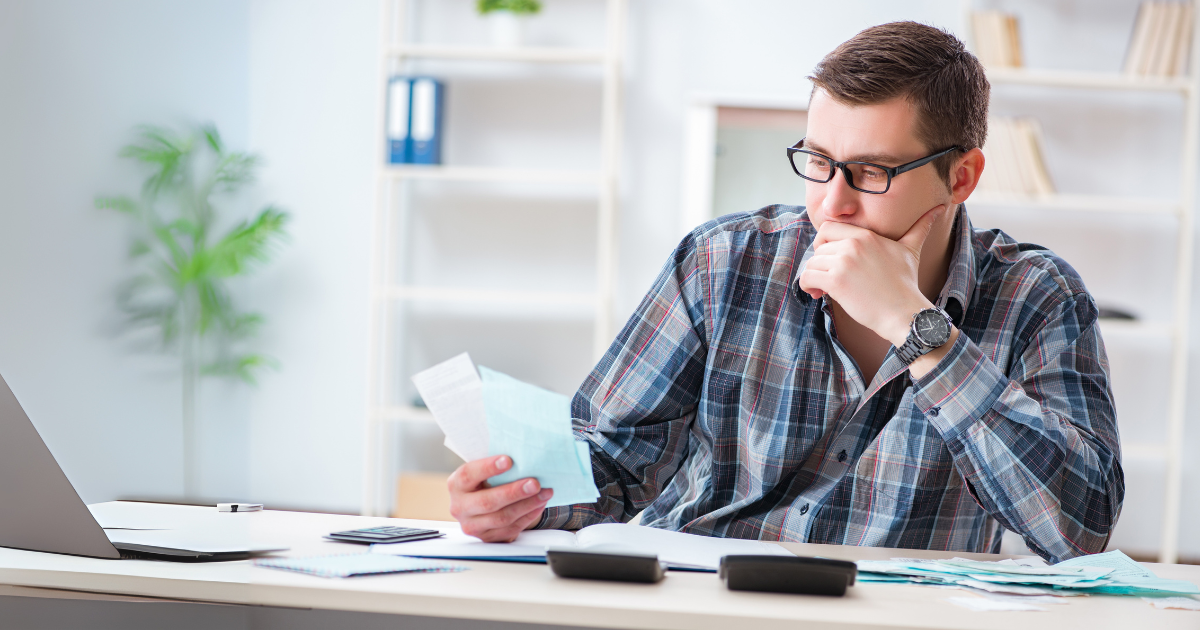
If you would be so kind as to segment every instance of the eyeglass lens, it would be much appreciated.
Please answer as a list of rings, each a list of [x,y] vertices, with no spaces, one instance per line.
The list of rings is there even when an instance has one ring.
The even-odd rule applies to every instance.
[[[881,192],[888,189],[888,173],[877,167],[861,163],[851,163],[846,165],[851,178],[850,185],[861,190],[873,192]],[[793,155],[793,161],[803,161],[803,169],[799,169],[807,177],[818,182],[829,182],[835,174],[831,172],[833,166],[830,160],[818,155],[802,152],[798,152]]]

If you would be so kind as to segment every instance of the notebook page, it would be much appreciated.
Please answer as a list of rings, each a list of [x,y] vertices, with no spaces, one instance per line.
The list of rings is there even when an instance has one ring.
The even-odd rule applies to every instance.
[[[644,526],[623,524],[599,524],[582,529],[576,535],[578,549],[601,548],[607,551],[624,550],[628,552],[657,555],[659,560],[674,566],[695,567],[717,569],[724,555],[768,555],[793,556],[791,552],[773,543],[753,540],[718,538],[677,532]]]

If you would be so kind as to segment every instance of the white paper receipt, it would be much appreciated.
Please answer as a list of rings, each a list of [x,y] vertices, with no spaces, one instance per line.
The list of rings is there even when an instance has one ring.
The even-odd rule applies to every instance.
[[[467,353],[463,353],[414,375],[412,380],[426,405],[433,415],[436,422],[445,434],[445,445],[465,461],[476,460],[488,456],[489,435],[484,407],[482,382],[473,362]]]

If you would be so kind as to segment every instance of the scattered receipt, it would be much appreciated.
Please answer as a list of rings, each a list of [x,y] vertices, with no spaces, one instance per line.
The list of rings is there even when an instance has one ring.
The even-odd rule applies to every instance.
[[[468,354],[464,353],[413,376],[413,382],[445,435],[445,445],[467,462],[491,455],[509,455],[513,461],[512,469],[490,479],[493,486],[528,477],[535,477],[543,487],[555,490],[548,507],[594,502],[600,497],[594,482],[588,444],[575,440],[571,426],[570,401],[566,396],[545,390],[484,367],[477,369]]]

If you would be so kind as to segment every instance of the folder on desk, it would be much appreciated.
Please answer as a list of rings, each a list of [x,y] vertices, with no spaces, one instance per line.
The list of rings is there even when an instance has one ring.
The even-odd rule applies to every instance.
[[[455,572],[466,570],[465,566],[433,561],[366,553],[304,557],[268,558],[254,560],[255,566],[303,573],[320,577],[339,578],[396,573]]]
[[[725,555],[771,555],[790,557],[795,556],[781,546],[765,541],[711,537],[630,524],[606,523],[586,527],[576,532],[560,530],[533,530],[522,532],[513,543],[486,543],[477,538],[463,534],[460,529],[445,530],[446,537],[406,543],[372,545],[372,553],[426,558],[546,563],[546,549],[555,548],[647,555],[655,555],[672,570],[715,572]]]

